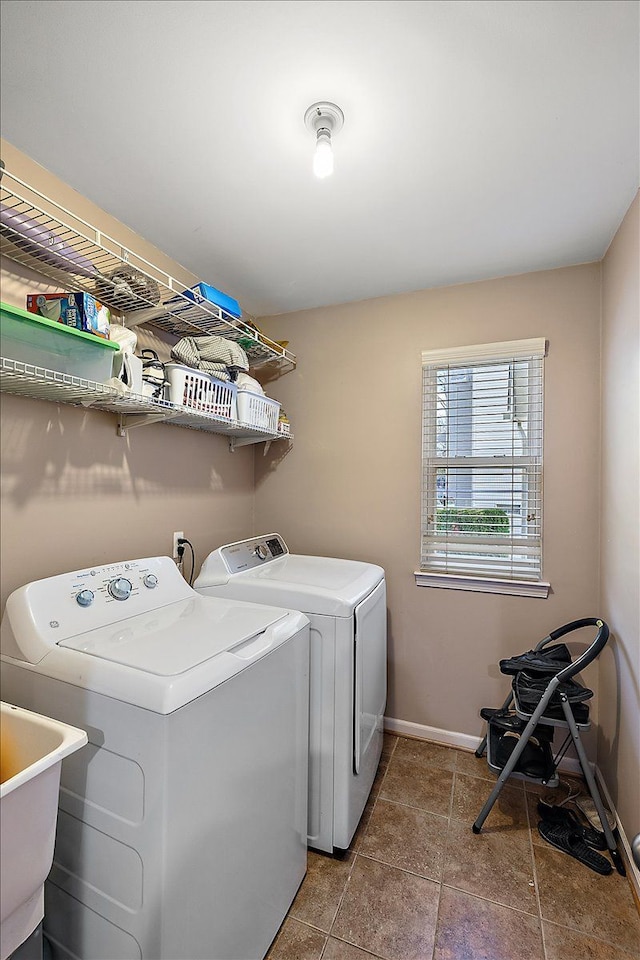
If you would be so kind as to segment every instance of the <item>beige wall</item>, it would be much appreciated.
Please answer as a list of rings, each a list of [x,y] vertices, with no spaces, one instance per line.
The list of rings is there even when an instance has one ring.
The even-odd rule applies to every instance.
[[[274,395],[283,402],[293,421],[296,442],[284,458],[275,444],[266,458],[256,458],[256,530],[279,530],[293,551],[356,558],[380,563],[387,570],[389,602],[389,717],[478,736],[483,730],[478,714],[480,706],[501,704],[509,685],[496,666],[502,656],[528,649],[552,629],[573,618],[598,615],[599,386],[600,264],[587,265],[301,312],[260,321],[272,337],[289,339],[298,359],[298,369],[273,386]],[[544,575],[552,584],[551,596],[545,600],[416,587],[413,574],[419,563],[421,425],[421,351],[432,348],[543,336],[550,342],[546,369]],[[592,669],[586,680],[595,686],[598,672]]]
[[[601,658],[600,671],[601,700],[598,760],[629,838],[640,832],[640,522],[639,506],[640,480],[639,455],[640,433],[639,406],[640,287],[639,278],[640,250],[639,200],[637,195],[602,263],[602,460],[601,593],[603,614],[612,628],[612,642]]]
[[[495,665],[501,656],[530,647],[550,629],[576,616],[595,615],[598,591],[600,264],[589,265],[397,296],[268,319],[261,323],[277,339],[288,338],[299,359],[299,369],[269,386],[290,413],[296,436],[295,445],[273,444],[266,457],[257,447],[255,465],[251,446],[230,455],[225,439],[160,425],[132,430],[125,441],[116,437],[113,415],[2,395],[2,603],[12,588],[31,579],[102,561],[169,552],[172,530],[183,529],[201,557],[217,544],[267,530],[280,530],[294,551],[368,559],[386,567],[389,587],[389,716],[447,730],[479,735],[478,708],[503,701],[507,684]],[[413,573],[418,563],[420,510],[420,356],[422,349],[538,336],[547,337],[545,471],[545,576],[553,584],[547,601],[415,587]],[[604,403],[613,438],[624,405],[624,384],[609,392],[621,364],[629,369],[628,343],[633,331],[632,286],[626,278],[633,260],[633,220],[627,220],[605,263]],[[2,155],[10,169],[187,283],[192,276],[3,141]],[[606,613],[626,643],[624,657],[638,660],[637,627],[627,586],[621,586],[619,567],[629,579],[635,570],[624,563],[626,540],[614,536],[603,547],[603,591]],[[620,770],[628,768],[637,706],[637,676],[623,690],[626,705],[617,716],[616,665],[611,660],[601,672],[607,696],[602,746],[612,782],[617,785],[615,755],[621,750]],[[9,265],[3,276],[3,297],[16,304],[39,278]],[[608,490],[621,476],[606,465],[627,455],[620,442],[604,458],[603,480]],[[611,514],[618,499],[611,497],[605,507],[607,529],[614,530]],[[629,510],[615,521],[624,531]],[[594,670],[585,679],[596,686]]]
[[[1,606],[12,589],[30,580],[101,562],[171,553],[173,531],[180,530],[192,541],[200,559],[217,544],[253,534],[253,451],[249,446],[230,454],[225,438],[160,424],[131,430],[126,439],[117,438],[115,415],[1,394],[2,487],[1,516],[2,523]],[[115,238],[188,283],[190,274],[3,141],[2,154],[8,169]],[[5,263],[2,276],[2,299],[23,307],[25,292],[40,288],[38,276]]]

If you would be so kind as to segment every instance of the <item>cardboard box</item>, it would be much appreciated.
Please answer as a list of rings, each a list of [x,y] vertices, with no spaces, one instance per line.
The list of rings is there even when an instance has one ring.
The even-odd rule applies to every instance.
[[[31,294],[27,296],[27,310],[32,313],[105,339],[109,339],[110,319],[110,310],[86,292],[73,293]]]

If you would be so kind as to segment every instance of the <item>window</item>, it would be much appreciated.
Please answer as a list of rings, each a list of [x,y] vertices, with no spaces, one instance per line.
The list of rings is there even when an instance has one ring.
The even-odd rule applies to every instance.
[[[415,578],[420,585],[452,587],[547,597],[549,585],[542,582],[542,492],[544,339],[536,339],[427,352],[423,354],[423,451],[421,569]]]

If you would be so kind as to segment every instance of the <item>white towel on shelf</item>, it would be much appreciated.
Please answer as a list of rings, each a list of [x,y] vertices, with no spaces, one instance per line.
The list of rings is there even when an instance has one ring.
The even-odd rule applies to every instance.
[[[243,372],[239,372],[237,378],[237,387],[238,391],[246,391],[261,395],[264,395],[264,390],[260,383],[252,377]]]
[[[110,327],[110,340],[117,342],[122,353],[134,354],[136,349],[138,337],[136,332],[122,325],[112,323]]]

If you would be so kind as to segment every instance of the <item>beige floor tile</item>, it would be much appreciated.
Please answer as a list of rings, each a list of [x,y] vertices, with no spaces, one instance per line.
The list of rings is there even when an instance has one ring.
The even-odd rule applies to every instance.
[[[562,925],[570,923],[571,927],[590,937],[604,940],[636,956],[640,956],[640,920],[627,879],[619,876],[615,870],[608,876],[599,875],[571,857],[546,844],[534,847],[541,908],[543,919]]]
[[[322,960],[372,960],[373,954],[366,952],[355,946],[333,937],[329,937],[327,944]]]
[[[442,890],[438,918],[434,960],[544,960],[540,923],[537,917],[527,915],[499,905],[444,886]]]
[[[563,800],[568,790],[509,780],[478,837],[470,830],[496,778],[472,753],[386,735],[383,756],[374,788],[346,859],[342,861],[309,851],[308,874],[268,955],[268,960],[433,960],[468,960],[543,960],[527,811],[531,822],[546,948],[546,960],[636,960],[640,955],[640,922],[627,881],[615,873],[603,878],[549,845],[537,834],[537,802],[541,795]]]
[[[281,928],[265,960],[320,960],[327,938],[324,934],[313,928],[290,918],[287,918]]]
[[[450,770],[454,770],[456,761],[455,750],[449,747],[431,742],[405,738],[399,738],[394,755],[395,759],[406,761],[410,761],[423,767],[440,767]]]
[[[482,828],[483,832],[524,832],[528,838],[528,824],[525,792],[506,783],[502,790]],[[495,784],[463,773],[456,772],[455,777],[451,817],[469,824],[474,823],[490,794]]]
[[[582,778],[578,777],[568,776],[563,773],[559,774],[560,782],[557,787],[552,788],[545,784],[539,783],[532,781],[525,781],[524,785],[527,792],[539,796],[543,796],[548,802],[559,803],[567,799],[570,794],[577,794],[587,792],[586,784]]]
[[[359,848],[360,854],[437,881],[439,880],[442,868],[443,850],[447,832],[447,819],[416,808],[379,799],[371,816],[366,833]]]
[[[486,756],[478,759],[473,752],[462,750],[455,750],[455,770],[465,774],[489,780],[494,782],[497,778],[495,773],[490,770],[487,764]],[[518,784],[522,790],[521,781],[513,781]]]
[[[379,762],[378,768],[372,786],[370,793],[370,798],[377,798],[389,767],[390,759],[384,756],[382,756]]]
[[[538,833],[537,825],[541,818],[537,810],[537,806],[540,795],[526,790],[525,795],[530,825],[532,842],[537,845],[549,846]]]
[[[436,767],[429,768],[428,773],[416,763],[399,759],[397,747],[380,789],[379,798],[385,799],[421,808],[442,816],[448,816],[449,812],[453,782],[453,771]]]
[[[307,874],[288,913],[295,919],[302,921],[328,933],[332,924],[354,862],[354,855],[350,854],[343,860],[309,851]]]
[[[354,853],[359,851],[375,806],[377,802],[377,798],[370,795],[362,815],[351,842],[349,849]]]
[[[632,955],[619,949],[612,945],[577,932],[545,921],[543,925],[546,956],[547,960],[629,960]]]
[[[439,894],[439,885],[431,881],[405,872],[384,864],[358,856],[331,934],[387,960],[430,960],[434,942]]]
[[[498,832],[493,833],[489,831],[474,836],[469,825],[460,821],[450,820],[442,877],[442,883],[467,892],[528,913],[537,915],[538,911],[535,893],[532,855],[529,840],[520,833]]]
[[[384,732],[383,739],[382,756],[388,758],[394,753],[399,738],[394,734]]]

